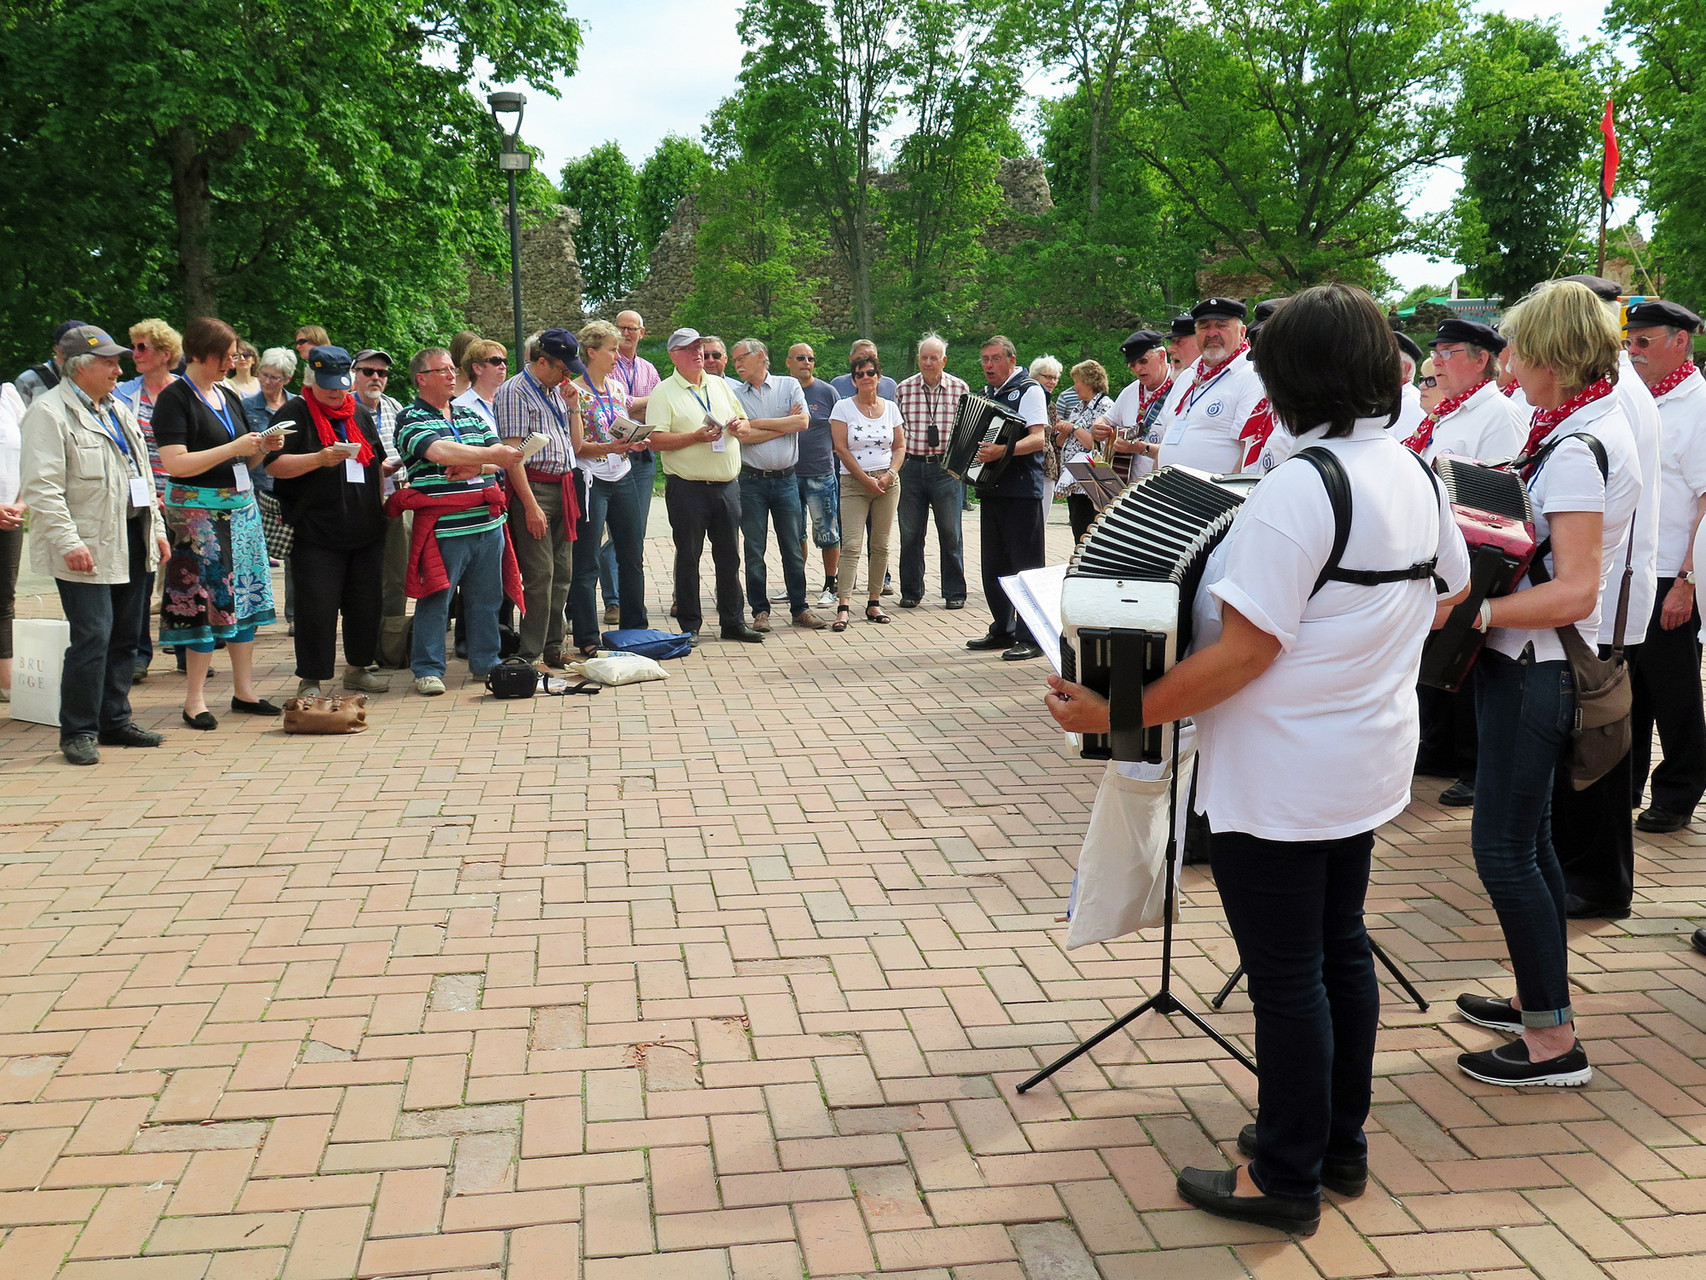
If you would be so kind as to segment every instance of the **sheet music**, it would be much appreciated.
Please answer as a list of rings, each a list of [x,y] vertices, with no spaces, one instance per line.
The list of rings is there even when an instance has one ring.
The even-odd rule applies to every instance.
[[[1001,577],[999,582],[1057,674],[1062,674],[1061,659],[1061,642],[1062,632],[1061,599],[1067,566],[1059,565],[1021,571],[1017,574]]]

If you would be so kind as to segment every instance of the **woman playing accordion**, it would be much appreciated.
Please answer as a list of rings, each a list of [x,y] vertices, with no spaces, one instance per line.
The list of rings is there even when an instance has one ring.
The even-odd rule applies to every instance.
[[[1146,725],[1195,717],[1199,730],[1198,800],[1209,821],[1211,859],[1227,918],[1249,976],[1259,1069],[1259,1117],[1238,1139],[1251,1164],[1234,1172],[1184,1169],[1177,1186],[1184,1199],[1213,1213],[1306,1234],[1318,1226],[1321,1186],[1354,1196],[1367,1184],[1367,1151],[1363,1130],[1370,1102],[1379,991],[1362,915],[1375,830],[1406,807],[1418,732],[1415,685],[1422,646],[1436,615],[1436,575],[1453,594],[1468,585],[1468,554],[1439,485],[1387,430],[1399,412],[1399,350],[1380,308],[1361,289],[1331,284],[1303,291],[1268,321],[1262,337],[1262,375],[1276,419],[1297,447],[1245,500],[1203,583],[1220,616],[1221,630],[1142,692]],[[1084,733],[1107,732],[1108,704],[1083,687],[1054,677],[1045,704],[1064,729]],[[1322,472],[1295,454],[1312,447],[1331,453],[1349,484],[1352,516],[1340,563],[1348,581],[1330,576],[1337,524]]]

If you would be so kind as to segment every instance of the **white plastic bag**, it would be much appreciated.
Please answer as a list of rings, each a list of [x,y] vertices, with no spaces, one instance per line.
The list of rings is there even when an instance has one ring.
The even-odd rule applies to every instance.
[[[1068,949],[1105,941],[1161,924],[1167,909],[1165,868],[1171,765],[1123,764],[1109,761],[1100,785],[1080,854],[1069,906]],[[1176,854],[1182,858],[1187,801],[1196,753],[1196,726],[1187,723],[1179,731],[1179,777],[1175,828]]]
[[[616,685],[666,679],[669,673],[654,659],[625,652],[610,652],[569,665],[568,670],[605,685]]]

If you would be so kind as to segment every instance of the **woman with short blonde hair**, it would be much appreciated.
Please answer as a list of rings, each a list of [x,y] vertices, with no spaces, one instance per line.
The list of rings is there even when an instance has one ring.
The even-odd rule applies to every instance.
[[[1082,538],[1094,517],[1095,509],[1091,499],[1080,491],[1077,480],[1066,470],[1066,463],[1093,461],[1096,447],[1092,427],[1095,420],[1110,413],[1114,405],[1107,395],[1109,382],[1106,370],[1097,360],[1081,361],[1071,369],[1072,388],[1071,409],[1067,410],[1068,398],[1064,392],[1057,399],[1061,412],[1054,429],[1054,444],[1059,451],[1061,470],[1053,492],[1067,495],[1069,520],[1075,541]]]
[[[466,389],[453,398],[453,403],[469,408],[478,414],[495,430],[496,424],[494,397],[508,375],[506,348],[501,343],[481,338],[476,338],[467,344],[458,363],[458,377]]]

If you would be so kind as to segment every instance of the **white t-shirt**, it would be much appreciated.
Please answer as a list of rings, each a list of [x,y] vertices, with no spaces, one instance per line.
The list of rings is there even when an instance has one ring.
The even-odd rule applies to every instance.
[[[1109,421],[1121,428],[1131,428],[1140,422],[1147,393],[1141,383],[1134,380],[1116,398],[1111,412],[1106,415]],[[1143,455],[1129,455],[1131,480],[1138,479],[1155,469],[1155,460]],[[1159,444],[1165,423],[1165,403],[1158,414],[1144,440]]]
[[[1526,438],[1528,424],[1501,394],[1494,383],[1489,380],[1461,406],[1437,424],[1429,444],[1421,456],[1431,463],[1441,452],[1488,462],[1506,460],[1516,456]]]
[[[1706,493],[1706,380],[1697,370],[1655,403],[1662,419],[1660,501],[1660,524],[1658,540],[1657,575],[1672,578],[1679,574],[1691,548],[1699,496]]]
[[[891,400],[879,397],[880,417],[868,417],[851,397],[838,400],[831,411],[830,420],[846,424],[849,450],[864,471],[871,475],[888,469],[892,465],[894,432],[904,423],[897,405]],[[844,462],[838,467],[841,475],[851,474]]]
[[[8,381],[0,386],[0,503],[12,504],[17,502],[21,487],[21,424],[26,408],[14,384]]]
[[[1615,390],[1634,438],[1642,476],[1642,496],[1636,512],[1632,568],[1624,643],[1634,645],[1643,643],[1655,604],[1661,500],[1661,422],[1657,405],[1626,352],[1619,357],[1619,377]],[[1615,595],[1605,609],[1601,620],[1599,643],[1606,646],[1614,642],[1616,602]]]
[[[1542,543],[1550,534],[1549,516],[1561,512],[1604,512],[1599,595],[1594,611],[1575,625],[1589,647],[1597,647],[1602,613],[1615,610],[1631,521],[1642,490],[1640,464],[1633,435],[1615,394],[1598,399],[1555,427],[1542,444],[1581,432],[1597,437],[1607,452],[1609,482],[1602,478],[1596,458],[1586,442],[1571,438],[1558,446],[1526,484],[1535,513],[1535,540]],[[1533,630],[1495,627],[1489,632],[1486,645],[1515,659],[1531,641],[1536,661],[1565,661],[1565,652],[1552,627]],[[1544,560],[1547,573],[1555,576],[1554,558],[1549,550]],[[1526,575],[1517,590],[1529,590],[1533,582]],[[1614,594],[1607,601],[1608,585]]]
[[[1437,597],[1432,580],[1409,580],[1372,586],[1333,582],[1309,595],[1334,543],[1335,521],[1322,479],[1313,467],[1295,458],[1275,469],[1247,498],[1217,556],[1219,573],[1204,589],[1280,641],[1282,653],[1262,675],[1196,720],[1200,731],[1199,804],[1216,831],[1238,831],[1277,841],[1334,839],[1369,831],[1396,816],[1407,806],[1419,728],[1415,684]],[[1320,427],[1297,439],[1298,449],[1320,444],[1339,457],[1351,481],[1353,516],[1342,568],[1392,571],[1437,557],[1435,571],[1453,592],[1468,582],[1468,552],[1442,491],[1406,449],[1386,432],[1384,419],[1364,419],[1347,439],[1322,440]]]
[[[1398,417],[1393,426],[1387,429],[1393,436],[1401,442],[1409,439],[1420,425],[1425,414],[1421,405],[1420,390],[1415,384],[1406,382],[1401,389],[1401,405]]]
[[[1210,381],[1193,392],[1199,360],[1180,372],[1160,416],[1162,444],[1156,466],[1184,465],[1217,474],[1237,473],[1246,447],[1239,437],[1249,416],[1265,392],[1254,366],[1249,363],[1247,352],[1232,359]]]

